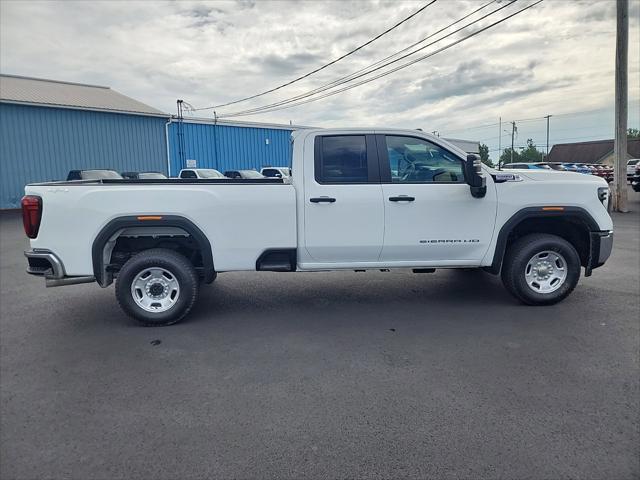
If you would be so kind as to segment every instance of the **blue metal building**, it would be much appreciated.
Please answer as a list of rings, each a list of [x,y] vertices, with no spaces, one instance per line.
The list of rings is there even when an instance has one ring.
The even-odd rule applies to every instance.
[[[105,87],[6,75],[0,75],[0,208],[18,208],[26,183],[65,179],[70,169],[110,168],[119,171],[167,171],[167,149],[165,126],[169,120],[169,115]]]
[[[291,166],[290,134],[298,126],[247,122],[236,122],[189,118],[179,121],[174,117],[106,87],[0,74],[0,209],[18,208],[27,183],[65,179],[69,170],[103,168],[119,171],[158,171],[176,177],[180,169],[194,164],[199,168],[214,168],[222,172],[235,169],[260,169],[265,166]]]
[[[226,170],[249,169],[259,170],[265,166],[291,166],[291,145],[290,140],[291,132],[298,127],[288,125],[242,122],[217,121],[202,119],[185,119],[181,122],[174,119],[168,128],[171,175],[176,176],[180,170],[194,164],[199,168],[213,168],[222,172]]]

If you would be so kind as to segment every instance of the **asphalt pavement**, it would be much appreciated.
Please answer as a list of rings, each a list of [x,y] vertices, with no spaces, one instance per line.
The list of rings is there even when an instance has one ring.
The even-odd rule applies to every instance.
[[[630,192],[632,213],[614,216],[615,244],[611,260],[589,278],[582,278],[574,293],[562,303],[548,307],[525,307],[510,297],[495,276],[475,271],[328,273],[224,273],[211,286],[203,286],[199,302],[186,322],[167,328],[142,328],[120,312],[112,290],[90,285],[45,289],[42,280],[26,275],[22,252],[28,246],[18,214],[0,212],[0,478],[5,479],[64,478],[83,479],[300,478],[631,479],[640,477],[640,302],[640,194]]]

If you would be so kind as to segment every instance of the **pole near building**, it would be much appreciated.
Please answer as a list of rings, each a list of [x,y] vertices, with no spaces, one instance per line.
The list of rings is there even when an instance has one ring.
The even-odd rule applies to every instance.
[[[511,144],[511,150],[510,154],[511,158],[511,163],[513,163],[514,147],[514,137],[517,130],[515,121],[512,121]]]
[[[501,146],[502,132],[502,126],[501,115],[499,118],[499,135],[498,139],[499,143],[498,148],[498,168],[500,171],[500,159],[502,152]]]
[[[545,117],[547,121],[546,128],[546,155],[545,159],[546,161],[549,154],[549,135],[550,119],[551,115],[550,115],[545,116]]]
[[[614,152],[614,209],[619,212],[628,212],[627,202],[628,200],[626,167],[627,157],[627,118],[628,82],[628,0],[617,0],[616,9],[617,23],[615,73],[615,129]]]

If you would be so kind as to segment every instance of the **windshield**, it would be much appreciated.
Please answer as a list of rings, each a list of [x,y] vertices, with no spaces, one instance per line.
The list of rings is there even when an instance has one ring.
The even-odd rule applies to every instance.
[[[143,172],[139,173],[139,178],[142,179],[166,179],[167,177],[163,174],[156,172]]]
[[[224,176],[218,171],[214,169],[200,169],[202,170],[198,170],[198,173],[201,178],[224,178]]]
[[[242,170],[240,172],[243,178],[250,178],[248,179],[255,178],[263,178],[264,176],[258,172],[253,170]]]
[[[92,180],[93,179],[122,179],[123,177],[118,173],[112,170],[86,170],[81,172],[82,179]]]

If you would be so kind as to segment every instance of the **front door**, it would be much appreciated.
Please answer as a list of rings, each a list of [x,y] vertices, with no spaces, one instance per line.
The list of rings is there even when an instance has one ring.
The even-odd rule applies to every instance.
[[[399,262],[432,263],[436,265],[479,265],[489,246],[493,233],[496,211],[496,195],[492,184],[488,185],[486,197],[473,198],[464,178],[463,160],[443,147],[419,137],[396,135],[378,135],[377,140],[380,144],[380,161],[385,217],[385,227],[383,247],[380,260],[386,263]]]
[[[304,243],[309,263],[332,263],[377,262],[382,248],[384,225],[384,212],[375,139],[375,135],[354,134],[344,135],[316,136],[314,140],[314,168],[311,172],[307,162],[304,178],[305,185],[304,210]]]

